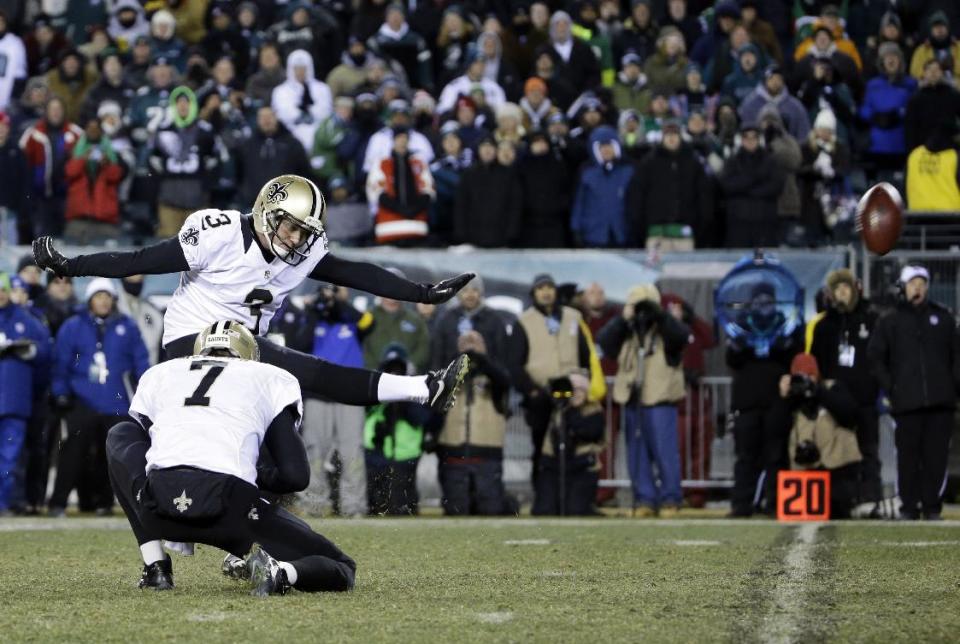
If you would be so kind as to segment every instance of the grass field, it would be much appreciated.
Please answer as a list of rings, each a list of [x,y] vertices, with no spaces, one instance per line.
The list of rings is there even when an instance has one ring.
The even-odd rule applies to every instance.
[[[472,642],[476,641],[621,642],[883,641],[956,642],[960,637],[960,522],[913,524],[875,522],[787,525],[764,521],[735,522],[722,520],[649,521],[607,518],[583,520],[490,519],[454,519],[334,520],[315,525],[358,561],[357,589],[352,593],[315,595],[299,593],[259,600],[246,596],[247,588],[218,574],[222,552],[200,545],[195,558],[174,557],[176,590],[167,594],[136,590],[140,566],[134,542],[122,519],[0,520],[0,632],[1,641],[173,641],[236,642],[353,641]]]

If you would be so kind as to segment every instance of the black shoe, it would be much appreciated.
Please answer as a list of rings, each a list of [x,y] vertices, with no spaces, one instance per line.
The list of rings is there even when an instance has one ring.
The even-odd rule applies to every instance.
[[[427,403],[435,412],[445,413],[453,406],[456,394],[469,368],[469,359],[465,354],[461,354],[443,369],[429,372],[426,380],[429,391],[429,395]]]
[[[228,553],[224,559],[221,568],[223,575],[236,580],[248,580],[250,577],[249,569],[247,563],[244,559]]]
[[[172,570],[172,561],[168,554],[164,559],[153,563],[149,565],[144,565],[141,579],[137,586],[142,589],[152,588],[158,591],[169,590],[174,589]]]
[[[943,521],[943,518],[940,512],[924,512],[924,520],[929,521]]]
[[[285,571],[274,558],[264,551],[260,545],[254,543],[246,560],[249,573],[249,578],[252,588],[251,595],[258,597],[264,597],[274,594],[284,595],[291,587]]]

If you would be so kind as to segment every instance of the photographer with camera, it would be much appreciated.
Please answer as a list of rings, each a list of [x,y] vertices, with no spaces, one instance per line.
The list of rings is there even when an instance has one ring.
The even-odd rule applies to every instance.
[[[604,445],[604,416],[602,404],[588,400],[589,378],[579,373],[573,373],[569,376],[550,380],[551,397],[554,401],[554,415],[542,447],[535,487],[535,498],[531,513],[537,515],[585,516],[595,514],[594,501],[596,496],[600,465],[599,457]]]
[[[854,430],[859,414],[857,401],[842,382],[822,380],[816,358],[809,354],[801,353],[793,358],[789,374],[784,374],[779,381],[779,397],[771,407],[766,419],[766,430],[771,439],[768,475],[773,480],[784,461],[783,440],[787,440],[790,470],[828,470],[830,474],[831,518],[849,518],[855,495],[861,455]]]
[[[682,366],[682,354],[690,339],[690,329],[677,316],[662,309],[660,293],[653,284],[635,286],[629,291],[622,316],[611,321],[598,333],[598,341],[605,355],[617,355],[618,367],[613,390],[613,401],[624,405],[628,466],[633,484],[635,511],[639,516],[653,516],[659,511],[661,517],[675,516],[682,502],[681,474],[677,433],[678,404],[685,396],[684,374]],[[652,471],[655,463],[659,477],[659,487]]]
[[[930,274],[923,266],[905,266],[900,275],[902,298],[893,311],[879,320],[868,348],[869,358],[880,387],[889,396],[896,425],[895,441],[897,450],[898,488],[902,503],[900,514],[903,519],[919,519],[921,511],[926,520],[941,520],[943,483],[947,473],[948,455],[960,380],[960,342],[954,317],[948,309],[928,299]]]
[[[444,313],[437,323],[437,330],[433,337],[431,351],[435,365],[465,352],[470,358],[470,369],[464,380],[457,403],[442,420],[442,429],[436,440],[439,463],[438,470],[444,512],[448,515],[500,515],[512,509],[512,502],[505,494],[502,478],[503,445],[506,428],[506,398],[511,383],[505,359],[507,349],[505,328],[499,313],[483,305],[484,284],[477,275],[458,294],[460,305]]]

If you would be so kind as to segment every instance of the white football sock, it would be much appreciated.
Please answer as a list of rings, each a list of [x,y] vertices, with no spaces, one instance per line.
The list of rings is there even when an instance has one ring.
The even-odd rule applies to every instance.
[[[278,563],[281,568],[286,571],[287,579],[290,584],[293,585],[295,584],[298,578],[297,572],[295,568],[291,563],[280,561]]]
[[[429,389],[426,383],[426,376],[403,376],[381,373],[378,385],[378,400],[385,403],[394,402],[415,402],[425,404],[429,398]]]
[[[145,543],[139,546],[144,563],[147,565],[163,560],[166,556],[163,550],[161,540],[154,540]]]

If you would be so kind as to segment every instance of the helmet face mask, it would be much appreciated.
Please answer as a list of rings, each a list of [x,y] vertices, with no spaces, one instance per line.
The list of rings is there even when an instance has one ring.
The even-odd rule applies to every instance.
[[[253,207],[254,226],[256,230],[267,238],[271,251],[284,262],[295,266],[304,261],[317,241],[324,237],[324,223],[326,208],[324,196],[314,183],[308,179],[295,175],[282,175],[267,182],[259,193]],[[289,244],[281,233],[281,225],[296,225],[305,233],[303,241],[295,247]]]
[[[192,354],[202,356],[214,355],[219,356],[225,354],[235,358],[248,360],[259,361],[260,357],[259,347],[252,333],[239,322],[228,320],[217,322],[206,328],[197,335]]]

